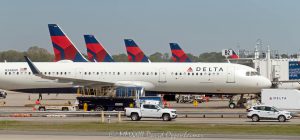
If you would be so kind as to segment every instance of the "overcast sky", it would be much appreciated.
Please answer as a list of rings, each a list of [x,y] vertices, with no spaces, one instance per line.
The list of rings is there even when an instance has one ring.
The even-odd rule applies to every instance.
[[[199,54],[205,52],[220,51],[224,48],[231,48],[236,49],[239,43],[240,48],[253,50],[257,39],[262,39],[264,44],[269,44],[272,48],[283,52],[292,53],[300,50],[300,0],[51,0],[47,1],[37,0],[1,0],[0,7],[0,51],[12,49],[25,51],[31,46],[37,46],[48,49],[53,54],[52,46],[49,35],[47,24],[54,23],[58,24],[74,43],[81,52],[86,53],[83,34],[94,34],[98,40],[102,43],[111,54],[125,53],[125,50],[123,38],[133,38],[146,54],[151,54],[155,52],[170,52],[168,42],[178,42],[185,51],[195,54]]]

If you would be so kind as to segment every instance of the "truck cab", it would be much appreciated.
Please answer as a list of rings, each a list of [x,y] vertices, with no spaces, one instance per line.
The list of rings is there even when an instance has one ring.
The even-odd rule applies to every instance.
[[[142,118],[161,118],[165,121],[171,121],[171,120],[176,118],[177,117],[176,110],[174,109],[166,109],[159,107],[161,106],[150,104],[141,104],[141,107],[139,108],[125,108],[125,112],[126,116],[132,118],[130,119],[134,121],[138,121]]]

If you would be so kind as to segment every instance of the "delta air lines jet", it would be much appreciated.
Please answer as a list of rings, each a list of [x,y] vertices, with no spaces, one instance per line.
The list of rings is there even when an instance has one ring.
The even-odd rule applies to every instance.
[[[67,63],[43,62],[32,63],[26,56],[26,62],[18,62],[0,63],[0,88],[2,89],[16,91],[29,91],[33,89],[37,90],[45,88],[61,88],[82,86],[95,88],[107,86],[114,88],[122,86],[127,87],[142,87],[145,91],[166,92],[174,93],[179,92],[226,94],[237,94],[260,93],[261,89],[271,87],[271,82],[265,77],[258,75],[257,71],[250,67],[238,64],[226,63],[143,63],[117,62],[111,63],[107,62],[97,63],[85,63],[79,62],[75,63],[71,62]]]

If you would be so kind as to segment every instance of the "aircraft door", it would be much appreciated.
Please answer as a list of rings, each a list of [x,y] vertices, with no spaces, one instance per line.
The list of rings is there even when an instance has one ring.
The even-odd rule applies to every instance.
[[[157,82],[162,83],[166,83],[167,82],[166,77],[166,70],[164,69],[160,69],[159,72],[159,81]]]
[[[235,67],[229,66],[227,68],[227,81],[225,82],[230,83],[235,83]]]

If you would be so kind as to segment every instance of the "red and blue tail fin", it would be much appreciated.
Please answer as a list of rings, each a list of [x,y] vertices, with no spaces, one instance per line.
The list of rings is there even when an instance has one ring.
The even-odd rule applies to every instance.
[[[232,50],[232,55],[228,56],[232,59],[239,59],[239,57],[233,49],[229,49]]]
[[[191,62],[190,58],[188,56],[180,47],[177,43],[170,43],[170,46],[172,54],[172,60],[175,62]]]
[[[71,41],[64,33],[57,24],[48,24],[48,26],[52,42],[55,56],[55,60],[53,61],[67,60],[71,60],[74,62],[87,62],[87,60],[79,51],[73,44]]]
[[[148,58],[138,46],[132,39],[124,39],[127,52],[128,56],[128,60],[131,62],[150,62],[149,58]]]
[[[88,57],[89,61],[104,62],[114,62],[113,58],[111,57],[102,45],[103,44],[100,44],[94,36],[95,35],[84,35],[85,42],[86,44]]]

